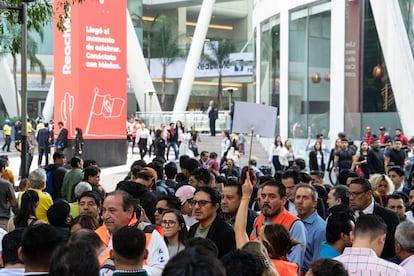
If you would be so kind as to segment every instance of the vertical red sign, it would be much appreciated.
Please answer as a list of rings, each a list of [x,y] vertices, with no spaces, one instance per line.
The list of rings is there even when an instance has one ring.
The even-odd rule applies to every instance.
[[[347,104],[345,112],[354,113],[360,112],[361,72],[361,36],[362,12],[361,1],[346,1],[346,22],[345,45],[345,100]]]
[[[73,5],[69,13],[69,18],[64,21],[65,31],[59,31],[55,26],[54,37],[54,116],[55,122],[62,121],[69,132],[69,139],[75,138],[75,128],[80,127],[83,131],[83,139],[125,139],[125,122],[127,105],[126,92],[126,0],[95,0]],[[61,12],[59,0],[55,0],[55,8],[57,16]]]

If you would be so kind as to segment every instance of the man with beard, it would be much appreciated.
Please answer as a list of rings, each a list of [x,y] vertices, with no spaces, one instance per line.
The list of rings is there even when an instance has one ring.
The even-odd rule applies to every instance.
[[[410,210],[406,212],[406,219],[410,221],[414,222],[414,186],[412,187],[411,188],[409,194],[409,208]]]
[[[374,137],[373,142],[371,149],[368,151],[367,156],[367,165],[369,169],[370,174],[380,173],[381,174],[385,173],[384,162],[384,152],[380,149],[381,145],[380,140],[379,138],[375,138]]]
[[[270,224],[282,224],[290,233],[291,237],[300,242],[300,244],[293,247],[289,254],[286,256],[288,261],[298,264],[300,270],[302,269],[306,245],[306,232],[303,222],[297,217],[287,211],[284,207],[287,199],[285,187],[280,181],[267,181],[260,186],[261,190],[260,195],[260,204],[262,207],[262,213],[258,216],[254,225],[252,233],[250,235],[250,240],[254,240],[258,239],[263,225]]]

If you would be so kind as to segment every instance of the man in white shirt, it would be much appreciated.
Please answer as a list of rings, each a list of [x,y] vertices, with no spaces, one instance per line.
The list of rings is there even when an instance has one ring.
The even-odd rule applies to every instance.
[[[362,215],[356,222],[355,228],[353,232],[351,232],[351,238],[353,241],[352,247],[346,247],[342,255],[334,258],[344,264],[345,268],[353,275],[392,275],[397,276],[407,275],[404,269],[398,265],[380,258],[379,256],[383,250],[387,233],[387,226],[383,219],[375,215]]]
[[[396,229],[395,236],[395,248],[396,254],[402,261],[399,265],[406,270],[409,276],[414,276],[414,222],[406,221],[399,224]]]

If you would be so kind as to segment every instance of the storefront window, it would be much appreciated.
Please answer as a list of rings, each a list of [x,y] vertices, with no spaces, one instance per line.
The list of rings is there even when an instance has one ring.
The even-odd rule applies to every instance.
[[[261,86],[260,91],[260,102],[264,104],[274,106],[279,108],[280,102],[279,98],[280,94],[280,21],[278,16],[275,16],[261,24],[261,43],[260,47],[261,55],[260,65],[261,67],[260,82]],[[276,133],[280,132],[278,128],[279,124],[277,119],[276,127],[277,127]]]
[[[363,63],[362,104],[361,129],[358,130],[358,133],[353,135],[353,139],[360,139],[364,134],[365,127],[370,126],[376,135],[380,126],[385,126],[392,135],[395,128],[401,128],[400,120],[395,103],[394,95],[383,55],[372,12],[369,2],[368,0],[366,3],[364,18],[364,30]],[[374,68],[379,66],[381,70],[381,74],[374,72]]]
[[[329,129],[330,74],[330,36],[331,20],[330,3],[323,4],[291,12],[290,16],[289,35],[289,128],[289,137],[296,138],[304,138],[309,137],[314,138],[316,134],[321,133],[327,136]]]

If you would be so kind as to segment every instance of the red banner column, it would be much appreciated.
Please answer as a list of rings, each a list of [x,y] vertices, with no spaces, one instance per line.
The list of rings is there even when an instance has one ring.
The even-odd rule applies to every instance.
[[[62,121],[69,132],[69,139],[75,139],[75,128],[82,128],[85,141],[85,155],[89,158],[96,159],[100,165],[114,165],[124,162],[126,157],[125,148],[125,141],[126,137],[125,124],[127,110],[126,79],[126,0],[101,0],[97,1],[86,1],[81,4],[75,4],[69,12],[69,18],[64,21],[65,31],[59,31],[55,26],[54,37],[54,81],[55,85],[54,106],[54,122]],[[109,160],[101,160],[100,153],[111,151],[112,145],[114,153],[121,154],[107,164]],[[59,0],[55,0],[55,10],[59,13]],[[116,149],[121,142],[123,152]],[[98,146],[106,149],[99,152]]]

